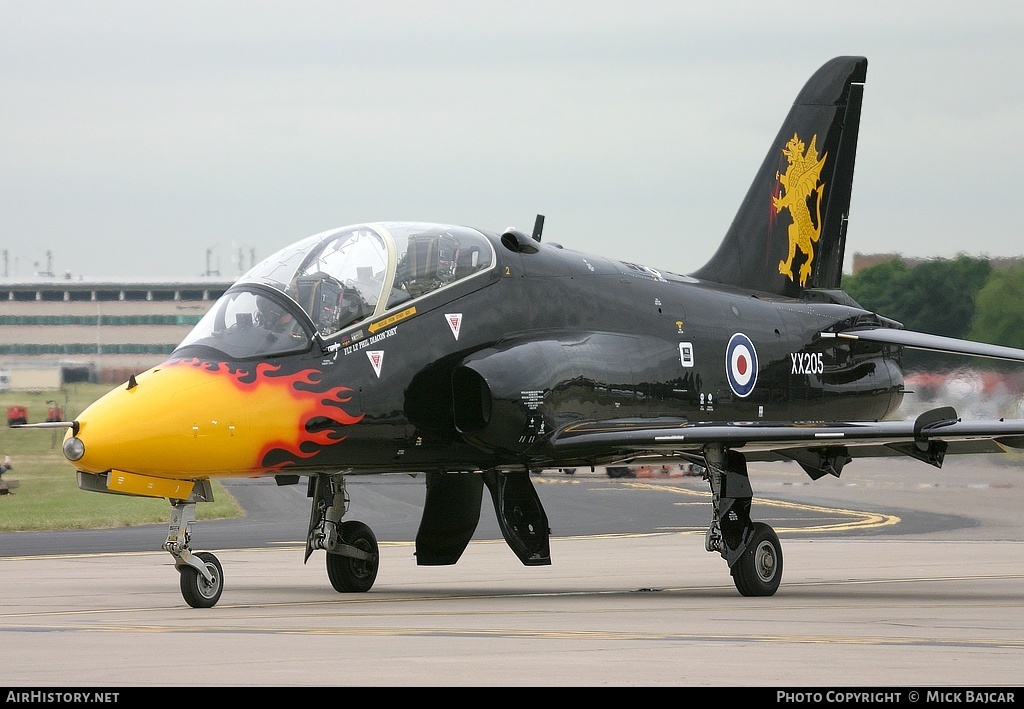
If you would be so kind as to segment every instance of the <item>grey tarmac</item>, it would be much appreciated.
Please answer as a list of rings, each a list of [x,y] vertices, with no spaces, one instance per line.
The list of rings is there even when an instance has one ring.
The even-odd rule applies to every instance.
[[[522,567],[501,540],[475,539],[460,562],[452,567],[416,567],[411,541],[382,541],[379,579],[368,594],[339,595],[330,588],[320,555],[303,565],[299,539],[259,547],[216,550],[225,570],[225,592],[216,608],[201,610],[184,605],[170,556],[160,551],[0,556],[0,685],[7,687],[163,687],[187,682],[194,686],[510,686],[1013,687],[1019,685],[1024,660],[1024,528],[1019,514],[1024,498],[1020,467],[959,459],[939,471],[915,462],[859,462],[839,479],[806,484],[791,466],[752,466],[756,505],[770,524],[774,513],[766,499],[803,507],[829,503],[844,512],[890,510],[876,531],[778,527],[785,555],[783,585],[773,598],[741,598],[720,557],[705,552],[699,530],[653,530],[628,534],[553,536],[551,567]],[[661,485],[672,495],[672,484],[639,478],[622,485]],[[623,512],[643,513],[629,507],[639,495],[621,494]],[[928,515],[940,515],[944,524],[928,526]]]

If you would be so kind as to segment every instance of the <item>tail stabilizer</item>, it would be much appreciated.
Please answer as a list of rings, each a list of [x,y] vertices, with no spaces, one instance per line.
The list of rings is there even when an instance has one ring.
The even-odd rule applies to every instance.
[[[779,295],[796,296],[806,288],[838,288],[841,280],[864,83],[868,64],[865,57],[850,56],[833,58],[812,75],[798,95],[719,248],[709,262],[692,275],[700,279]]]

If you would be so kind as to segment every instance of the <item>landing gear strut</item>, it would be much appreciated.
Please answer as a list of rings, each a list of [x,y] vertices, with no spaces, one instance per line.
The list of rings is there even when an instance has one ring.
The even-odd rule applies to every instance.
[[[713,512],[712,521],[706,535],[705,547],[710,552],[718,551],[727,562],[737,590],[744,596],[772,596],[780,585],[783,569],[783,556],[780,542],[774,530],[768,524],[752,522],[749,515],[752,493],[743,455],[722,446],[707,446],[704,451],[708,478],[712,494]]]
[[[193,608],[212,608],[218,601],[223,590],[223,573],[221,565],[216,556],[208,552],[193,553],[190,548],[191,534],[191,526],[195,519],[195,501],[173,500],[167,538],[162,547],[174,557],[175,566],[180,575],[180,589],[185,602]]]
[[[349,500],[343,475],[315,475],[310,478],[309,496],[313,498],[307,537],[306,561],[314,549],[323,549],[327,551],[326,565],[328,576],[334,589],[340,593],[368,591],[374,585],[379,565],[379,553],[377,541],[372,531],[366,524],[356,521],[341,521],[348,508]]]

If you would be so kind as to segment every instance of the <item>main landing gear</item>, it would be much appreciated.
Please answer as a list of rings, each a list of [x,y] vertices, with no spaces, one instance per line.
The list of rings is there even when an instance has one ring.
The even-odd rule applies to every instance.
[[[744,596],[772,596],[780,586],[783,569],[783,554],[778,536],[768,524],[752,522],[749,515],[752,493],[743,455],[722,446],[707,446],[704,451],[707,475],[713,498],[713,515],[705,540],[706,550],[719,553],[727,562],[737,590]],[[310,475],[308,492],[312,500],[305,559],[318,549],[326,550],[326,569],[332,586],[340,593],[369,591],[375,582],[379,565],[378,543],[371,529],[360,521],[342,521],[349,505],[344,475]],[[191,525],[195,518],[195,500],[173,500],[168,535],[163,548],[172,554],[179,572],[181,593],[187,603],[194,608],[212,608],[222,596],[224,578],[221,564],[213,554],[206,552],[193,553],[190,548]]]
[[[379,555],[378,544],[374,534],[366,524],[356,521],[341,521],[348,509],[349,499],[345,485],[345,477],[341,475],[313,475],[309,481],[309,496],[313,498],[307,537],[305,560],[316,549],[327,550],[326,565],[328,576],[334,589],[340,593],[368,591],[374,585],[379,565]]]
[[[727,562],[737,590],[744,596],[772,596],[780,585],[783,569],[783,556],[780,542],[774,530],[768,524],[752,522],[749,515],[752,493],[743,455],[722,446],[706,446],[704,454],[712,494],[713,512],[712,522],[706,534],[705,547],[710,552],[718,551]]]

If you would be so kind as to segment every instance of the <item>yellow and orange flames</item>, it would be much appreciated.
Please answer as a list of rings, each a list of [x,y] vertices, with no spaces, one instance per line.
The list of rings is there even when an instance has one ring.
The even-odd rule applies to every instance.
[[[274,420],[271,425],[261,427],[271,435],[256,455],[255,465],[264,469],[279,470],[294,464],[293,458],[310,458],[321,448],[344,440],[331,422],[344,425],[359,423],[363,415],[354,416],[346,412],[340,405],[351,403],[351,388],[338,386],[319,391],[321,372],[314,369],[305,369],[292,374],[280,373],[281,366],[263,362],[257,363],[254,370],[232,367],[225,363],[211,363],[194,359],[177,362],[171,364],[189,364],[216,376],[222,376],[231,383],[246,397],[259,396],[261,409],[269,408]],[[267,457],[276,452],[275,457],[283,458],[274,464]]]
[[[80,471],[98,473],[111,469],[159,477],[192,478],[215,476],[244,476],[277,471],[297,464],[345,438],[337,429],[360,422],[364,414],[352,414],[354,392],[348,387],[323,385],[323,372],[310,368],[288,374],[280,365],[263,362],[244,365],[187,359],[169,361],[138,376],[136,387],[119,387],[89,407],[78,418],[86,455],[75,464]]]

